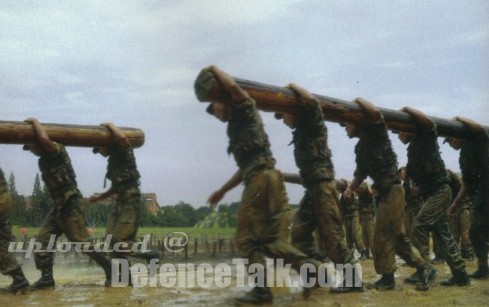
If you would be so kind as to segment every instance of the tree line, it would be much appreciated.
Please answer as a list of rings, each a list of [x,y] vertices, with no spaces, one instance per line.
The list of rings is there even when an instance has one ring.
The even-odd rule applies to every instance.
[[[25,227],[41,227],[45,217],[53,208],[53,203],[48,190],[46,186],[41,182],[39,174],[36,174],[32,195],[28,196],[20,195],[17,191],[14,174],[10,173],[8,180],[8,190],[12,198],[12,209],[10,217],[10,224]],[[156,214],[151,214],[145,205],[140,206],[140,210],[139,214],[141,227],[193,227],[196,223],[205,219],[213,210],[206,206],[195,208],[190,204],[181,201],[178,204],[162,206]],[[104,205],[98,204],[88,205],[85,215],[88,227],[105,227],[111,207],[116,204],[112,202]],[[230,227],[236,227],[236,217],[239,203],[235,202],[230,204],[222,204],[217,208],[218,213],[224,215],[227,219]]]

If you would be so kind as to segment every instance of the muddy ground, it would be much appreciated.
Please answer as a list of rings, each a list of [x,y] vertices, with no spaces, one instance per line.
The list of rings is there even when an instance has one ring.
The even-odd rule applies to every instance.
[[[84,258],[85,263],[67,262],[57,262],[54,271],[56,282],[56,289],[16,295],[0,295],[0,306],[21,306],[25,305],[54,306],[66,305],[75,306],[139,305],[158,306],[176,305],[181,306],[231,306],[236,305],[232,299],[250,289],[247,287],[237,287],[236,280],[237,268],[233,266],[231,285],[225,288],[220,288],[214,285],[210,288],[202,288],[197,285],[190,287],[163,287],[159,281],[156,287],[145,286],[140,288],[132,287],[104,288],[104,278],[101,268],[88,264]],[[274,288],[274,302],[269,306],[347,306],[440,305],[448,305],[489,306],[489,279],[481,281],[473,281],[471,286],[446,288],[439,285],[440,281],[450,277],[449,268],[445,265],[436,265],[438,276],[430,291],[426,292],[415,291],[412,286],[402,283],[403,278],[412,273],[413,269],[400,265],[396,275],[396,289],[392,291],[377,291],[367,290],[363,293],[335,295],[329,293],[328,288],[322,288],[315,291],[308,301],[303,301],[300,288]],[[362,261],[364,281],[368,282],[376,279],[372,260]],[[38,279],[40,274],[34,267],[33,261],[28,261],[23,265],[27,277],[32,282]],[[0,286],[7,286],[11,280],[5,276],[0,278]],[[475,269],[476,262],[466,262],[469,273]],[[230,259],[222,259],[221,262],[231,263]],[[209,261],[215,265],[219,261],[215,260]],[[292,279],[299,277],[294,275]]]

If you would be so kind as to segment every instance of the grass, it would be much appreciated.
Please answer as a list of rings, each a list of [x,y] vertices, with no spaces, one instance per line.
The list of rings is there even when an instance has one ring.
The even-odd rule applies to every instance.
[[[235,232],[235,228],[209,228],[199,229],[191,227],[140,227],[138,231],[138,236],[143,236],[146,234],[154,234],[158,236],[163,236],[167,235],[172,232],[184,232],[191,237],[203,235],[221,235],[229,238],[233,236]],[[36,227],[27,227],[27,234],[29,237],[36,236],[38,233],[40,228]],[[98,227],[94,229],[93,236],[99,237],[105,235],[105,227]],[[12,234],[18,238],[22,238],[21,227],[17,226],[12,226]]]

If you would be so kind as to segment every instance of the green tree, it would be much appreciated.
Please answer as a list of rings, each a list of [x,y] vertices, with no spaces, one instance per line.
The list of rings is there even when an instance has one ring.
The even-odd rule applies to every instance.
[[[41,183],[40,179],[39,174],[36,174],[33,191],[31,198],[31,223],[35,226],[41,226],[45,216],[52,210],[53,204],[48,190],[46,186],[41,187]]]
[[[17,225],[24,226],[28,224],[29,220],[28,213],[26,209],[26,202],[24,197],[18,194],[15,181],[15,175],[11,171],[8,181],[8,190],[12,198],[12,208],[10,216],[10,223],[13,225]]]
[[[189,204],[183,202],[179,202],[178,204],[174,206],[175,211],[182,217],[183,222],[182,227],[193,227],[197,221],[197,216],[195,212],[195,209]]]

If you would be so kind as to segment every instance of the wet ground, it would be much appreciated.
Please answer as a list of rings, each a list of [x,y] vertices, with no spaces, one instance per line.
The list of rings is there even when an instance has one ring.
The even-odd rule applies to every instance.
[[[55,266],[54,273],[56,284],[55,290],[46,290],[20,295],[0,295],[0,306],[21,306],[25,305],[52,306],[68,305],[73,306],[141,305],[146,306],[224,306],[235,305],[233,298],[249,290],[248,287],[237,287],[236,274],[240,273],[236,266],[231,265],[232,271],[231,284],[224,288],[217,287],[214,283],[210,288],[202,288],[198,284],[182,287],[165,287],[162,283],[158,272],[153,279],[157,286],[104,288],[104,277],[101,269],[86,263],[63,263],[57,262]],[[472,281],[472,285],[468,287],[453,287],[447,288],[439,285],[439,281],[451,277],[447,265],[436,265],[438,276],[430,291],[426,292],[415,291],[412,286],[402,283],[403,278],[411,274],[413,269],[400,265],[396,275],[396,289],[392,291],[377,291],[367,290],[363,293],[336,295],[330,294],[328,288],[322,288],[315,291],[308,301],[303,301],[300,288],[273,288],[274,302],[269,306],[346,306],[443,305],[489,306],[489,279],[478,281]],[[374,281],[377,277],[373,268],[373,260],[362,261],[364,281]],[[40,275],[39,271],[35,270],[33,263],[29,261],[23,265],[28,279],[32,282],[38,279]],[[5,276],[0,278],[0,286],[7,286],[11,280]],[[474,271],[476,266],[475,261],[466,263],[469,272]],[[231,264],[230,259],[221,261]],[[218,261],[210,262],[214,266]],[[207,277],[215,276],[206,273]],[[140,274],[144,281],[144,274]],[[292,279],[299,278],[293,275]],[[196,275],[192,272],[186,274]]]

